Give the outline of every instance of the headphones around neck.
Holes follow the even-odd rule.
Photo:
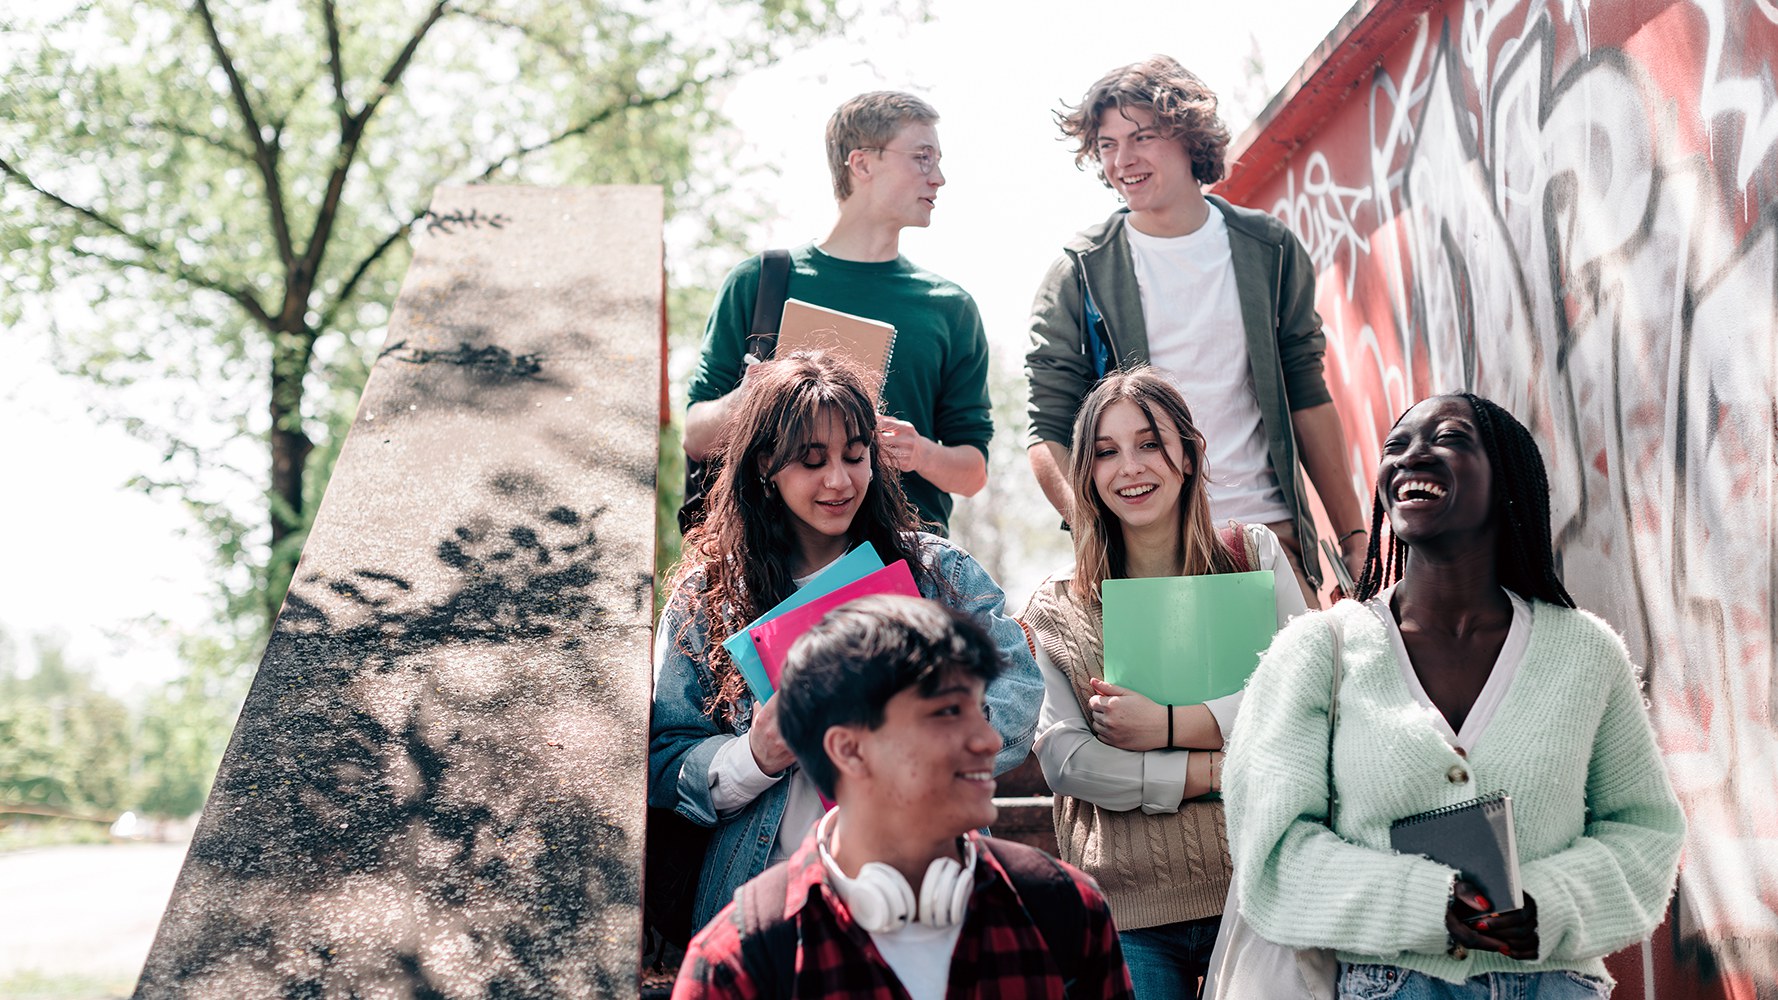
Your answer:
[[[936,858],[926,870],[917,901],[913,890],[899,871],[884,862],[865,862],[856,878],[847,877],[828,851],[828,833],[837,809],[829,812],[817,826],[818,853],[832,878],[834,886],[860,927],[872,934],[897,931],[916,919],[931,928],[947,928],[962,920],[973,888],[977,849],[974,841],[964,837],[964,863],[949,857]]]

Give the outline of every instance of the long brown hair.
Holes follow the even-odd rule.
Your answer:
[[[875,406],[859,367],[840,356],[817,352],[799,352],[755,366],[748,375],[718,451],[719,474],[708,495],[706,518],[685,537],[682,560],[673,577],[675,593],[689,577],[702,574],[701,591],[687,595],[700,603],[708,621],[706,659],[716,683],[708,708],[712,715],[732,724],[738,704],[747,693],[745,681],[720,643],[795,591],[791,567],[798,543],[791,527],[793,516],[768,480],[794,461],[802,460],[824,418],[831,414],[842,422],[848,439],[863,438],[873,474],[848,531],[848,547],[868,540],[886,563],[905,558],[922,590],[944,590],[917,556],[917,517],[906,499],[897,473],[879,460]],[[694,616],[688,610],[683,619],[688,627]]]
[[[1159,418],[1168,421],[1178,433],[1190,473],[1184,473],[1163,450],[1163,458],[1184,480],[1179,502],[1180,542],[1178,557],[1184,576],[1236,571],[1234,557],[1222,543],[1211,517],[1206,486],[1207,469],[1205,442],[1180,391],[1156,370],[1146,365],[1109,372],[1082,402],[1074,424],[1070,478],[1075,500],[1070,525],[1077,560],[1071,587],[1080,601],[1096,600],[1103,580],[1126,577],[1128,559],[1120,522],[1099,495],[1093,476],[1096,434],[1105,411],[1117,402],[1128,401],[1139,407],[1157,440],[1163,438]]]

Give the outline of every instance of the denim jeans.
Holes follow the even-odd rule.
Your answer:
[[[1198,996],[1199,980],[1206,973],[1220,922],[1220,915],[1118,933],[1125,963],[1130,973],[1136,1000],[1166,1000]]]
[[[1414,971],[1386,965],[1340,963],[1338,1000],[1510,1000],[1596,1000],[1610,996],[1611,988],[1606,982],[1570,971],[1551,971],[1536,973],[1488,973],[1472,977],[1458,985]]]

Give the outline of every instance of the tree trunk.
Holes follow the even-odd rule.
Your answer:
[[[303,383],[312,355],[315,333],[297,324],[295,329],[281,330],[273,336],[270,406],[271,497],[270,502],[271,543],[274,553],[284,541],[303,529],[308,520],[305,499],[306,462],[314,444],[303,429]],[[272,600],[280,601],[284,590],[283,581],[267,580],[268,620],[279,610]],[[294,564],[294,558],[282,561],[274,556],[267,567],[274,575]]]

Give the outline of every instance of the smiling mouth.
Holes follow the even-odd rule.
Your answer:
[[[1143,484],[1122,488],[1116,491],[1117,495],[1126,499],[1135,499],[1148,495],[1158,488],[1155,484]]]
[[[1119,178],[1120,183],[1127,187],[1139,184],[1148,179],[1153,174],[1149,173],[1141,173],[1143,174],[1125,175]]]
[[[958,772],[958,777],[968,782],[993,784],[995,780],[990,770],[983,770],[981,771]]]
[[[837,500],[817,500],[816,505],[836,510],[844,508],[852,503],[855,497],[848,497],[848,498]]]
[[[1430,503],[1444,498],[1447,492],[1445,487],[1437,483],[1422,479],[1407,479],[1398,483],[1395,488],[1395,498],[1398,504]]]

